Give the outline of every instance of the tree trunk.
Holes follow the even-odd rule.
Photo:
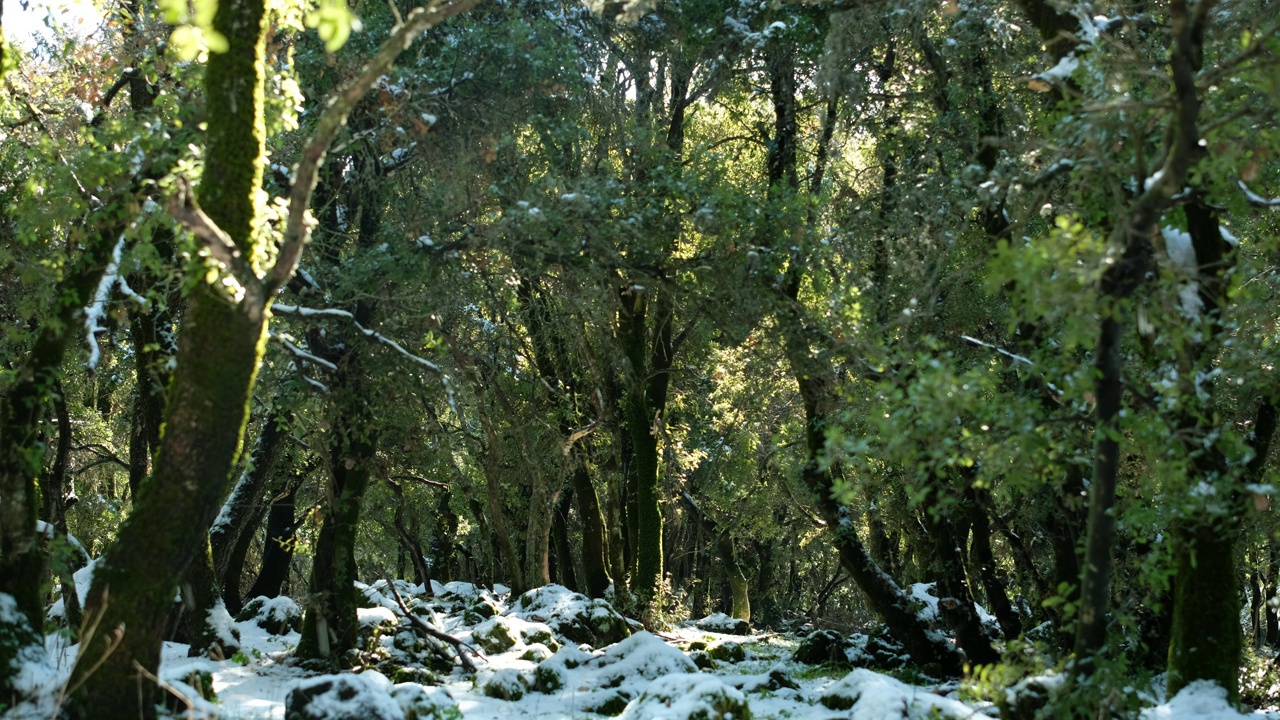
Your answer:
[[[999,663],[1000,655],[994,648],[977,614],[973,596],[966,578],[963,555],[960,548],[968,531],[957,528],[952,520],[938,511],[943,503],[935,503],[934,507],[923,507],[922,513],[933,548],[934,560],[938,574],[936,587],[939,600],[939,611],[943,621],[954,633],[958,644],[973,665],[993,665]]]
[[[67,471],[72,439],[71,421],[63,387],[60,381],[55,381],[52,396],[58,427],[58,439],[53,463],[41,484],[43,503],[42,519],[51,527],[51,539],[67,544],[64,550],[69,551],[59,557],[55,553],[51,558],[51,568],[58,581],[59,593],[63,601],[65,627],[73,636],[78,634],[81,624],[80,600],[74,583],[73,574],[81,564],[72,560],[70,545],[72,541],[68,532],[66,513]]]
[[[1168,692],[1169,698],[1195,680],[1212,680],[1227,690],[1229,698],[1234,702],[1238,697],[1239,668],[1242,649],[1242,636],[1240,624],[1240,594],[1236,583],[1234,548],[1235,529],[1214,523],[1193,524],[1181,521],[1174,529],[1175,555],[1174,608],[1168,667]]]
[[[301,639],[296,653],[303,658],[331,658],[338,663],[357,646],[358,634],[355,550],[357,527],[362,501],[371,477],[376,449],[376,432],[364,382],[364,372],[358,351],[348,351],[343,357],[330,356],[339,368],[331,389],[337,415],[333,423],[333,437],[329,449],[331,480],[326,511],[315,551]],[[357,310],[357,319],[364,314]]]
[[[290,419],[288,412],[277,412],[269,415],[264,422],[246,469],[226,500],[209,534],[213,562],[212,569],[214,586],[219,591],[207,597],[212,603],[224,598],[228,611],[234,615],[240,611],[240,576],[244,555],[265,513],[263,502],[265,491],[276,471],[288,436],[286,426]],[[232,564],[238,553],[240,560],[233,572]]]
[[[984,501],[988,493],[984,491],[980,491],[970,486],[966,492],[966,506],[968,510],[972,535],[972,556],[978,567],[978,571],[988,604],[1000,624],[1001,630],[1006,640],[1015,640],[1022,632],[1021,622],[1007,595],[1005,586],[998,577],[991,545],[991,529]]]
[[[84,326],[83,313],[111,257],[119,228],[107,225],[89,230],[87,244],[56,290],[53,318],[42,326],[41,331],[0,402],[0,510],[0,603],[6,607],[0,627],[0,700],[7,700],[11,691],[13,661],[24,648],[37,647],[43,625],[43,605],[40,595],[43,555],[37,534],[37,483],[42,467],[42,453],[38,442],[40,424],[60,373],[60,368],[67,351]]]
[[[265,309],[254,301],[231,305],[219,289],[202,283],[193,291],[179,341],[177,367],[172,383],[164,435],[150,482],[139,491],[133,511],[98,567],[86,606],[86,616],[99,623],[98,635],[81,644],[85,657],[107,656],[101,664],[83,662],[76,664],[71,684],[82,683],[70,699],[69,714],[81,718],[95,717],[105,706],[121,717],[153,718],[160,690],[140,669],[154,676],[159,666],[163,626],[155,620],[166,615],[183,572],[202,547],[240,450],[253,386],[266,337]],[[264,7],[261,0],[229,0],[219,4],[214,25],[228,39],[229,51],[210,55],[206,76],[208,102],[224,109],[208,119],[208,142],[201,194],[205,212],[236,243],[244,257],[256,257],[257,201],[264,159],[263,98]]]
[[[318,466],[312,462],[307,468],[289,476],[282,490],[273,498],[268,513],[262,563],[258,576],[247,594],[246,599],[261,596],[277,598],[288,575],[296,533],[295,506],[296,496],[309,474]]]

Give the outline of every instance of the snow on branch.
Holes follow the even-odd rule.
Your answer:
[[[90,354],[88,365],[90,371],[94,371],[102,355],[97,340],[97,335],[107,330],[99,324],[106,314],[106,305],[110,297],[112,287],[117,284],[119,267],[125,242],[125,235],[121,234],[112,252],[112,257],[99,282],[90,305],[85,308],[85,322]]]
[[[358,331],[368,337],[388,346],[412,361],[438,374],[442,372],[440,367],[435,363],[410,352],[397,342],[376,331],[366,328],[358,322],[350,312],[342,310],[329,308],[313,308],[275,303],[272,307],[274,313],[296,315],[302,317],[336,317],[351,321]]]
[[[324,308],[320,309],[289,305],[282,303],[274,303],[272,306],[272,313],[297,315],[303,317],[315,317],[319,316],[338,317],[354,321],[354,316],[350,312],[338,309]]]
[[[1280,197],[1268,199],[1256,194],[1247,186],[1243,180],[1238,180],[1237,183],[1249,203],[1256,207],[1280,208]]]
[[[982,341],[967,335],[961,335],[962,339],[973,344],[987,348],[1012,359],[1016,362],[1022,362],[1028,365],[1034,365],[1034,363],[1025,357],[1011,352],[999,347]]]
[[[281,344],[287,349],[296,357],[324,368],[332,372],[339,370],[334,363],[314,355],[292,343],[286,336],[277,333],[273,331],[269,331],[269,336]]]

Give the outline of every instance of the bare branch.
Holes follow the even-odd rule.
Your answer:
[[[465,672],[474,673],[476,669],[474,662],[463,651],[463,647],[483,658],[475,648],[459,639],[432,627],[414,614],[409,609],[399,594],[392,579],[388,578],[387,584],[397,604],[412,625],[431,637],[446,642],[453,647]]]

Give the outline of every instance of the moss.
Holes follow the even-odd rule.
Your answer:
[[[740,644],[733,642],[724,642],[711,646],[707,651],[710,658],[719,661],[734,663],[743,662],[746,658],[745,650]]]
[[[616,716],[622,713],[630,699],[624,694],[619,692],[610,694],[602,700],[583,708],[588,711],[607,716]]]
[[[1239,671],[1242,653],[1242,640],[1240,624],[1241,603],[1235,573],[1234,532],[1209,523],[1176,530],[1174,602],[1168,669],[1168,696],[1172,696],[1195,680],[1212,680],[1226,689],[1232,703],[1239,701]]]

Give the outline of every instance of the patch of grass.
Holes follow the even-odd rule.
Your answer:
[[[796,679],[805,680],[811,680],[823,678],[830,678],[834,679],[841,678],[850,672],[852,666],[847,663],[833,661],[823,663],[819,665],[800,665],[794,669],[793,675]]]

